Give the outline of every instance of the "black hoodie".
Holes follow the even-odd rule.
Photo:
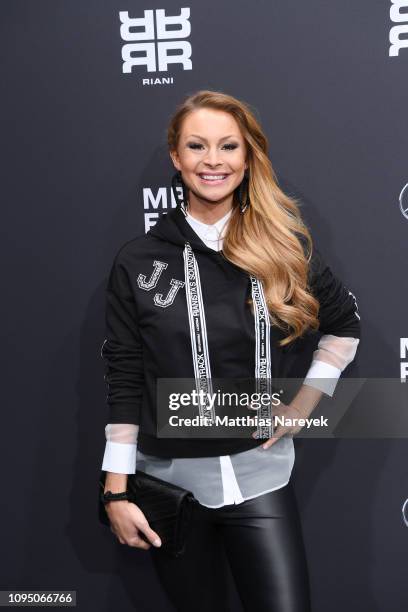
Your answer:
[[[115,257],[107,285],[106,316],[106,337],[101,350],[106,366],[105,380],[108,388],[109,423],[139,423],[138,447],[143,453],[166,457],[191,457],[224,455],[251,449],[264,441],[251,438],[165,438],[157,436],[156,393],[158,378],[197,378],[200,364],[201,339],[208,348],[207,363],[213,378],[242,379],[262,377],[266,371],[268,378],[284,378],[288,373],[290,347],[279,348],[277,342],[287,334],[273,325],[266,324],[262,316],[262,289],[256,279],[226,259],[221,252],[207,247],[186,220],[181,209],[177,207],[163,215],[149,232],[124,244]],[[360,338],[360,324],[355,297],[330,270],[315,247],[309,269],[310,287],[320,303],[320,332]],[[195,315],[197,300],[205,311],[205,327],[199,333],[198,351],[193,349],[193,331],[198,325]],[[255,316],[246,300],[257,287],[261,292],[259,316]],[[266,330],[265,360],[257,358],[256,347],[263,335]],[[196,284],[187,278],[194,267]],[[262,369],[266,360],[269,370]]]

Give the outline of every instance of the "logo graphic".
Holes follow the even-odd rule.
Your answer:
[[[155,305],[162,307],[167,307],[172,304],[179,289],[183,287],[185,283],[176,279],[172,278],[170,282],[171,287],[166,297],[163,300],[163,294],[156,293],[153,300]]]
[[[401,48],[408,48],[408,40],[407,36],[408,32],[408,0],[391,0],[392,4],[390,8],[390,17],[391,21],[398,24],[394,26],[390,29],[389,36],[390,47],[389,48],[389,56],[398,56]]]
[[[191,44],[186,40],[190,35],[191,31],[190,16],[190,8],[181,8],[178,16],[167,16],[164,9],[144,10],[144,17],[132,19],[127,11],[120,11],[119,15],[121,23],[120,30],[121,38],[127,43],[122,46],[123,73],[131,73],[134,66],[145,66],[148,73],[163,72],[168,72],[170,64],[181,64],[183,70],[192,70],[191,56],[192,52]],[[154,83],[158,80],[160,84],[162,79],[145,79]]]
[[[146,281],[146,277],[144,274],[140,273],[137,278],[137,283],[140,288],[149,291],[154,288],[155,288],[162,273],[168,266],[168,263],[157,260],[154,260],[153,265],[154,269],[148,281]],[[174,301],[179,289],[185,285],[186,282],[171,278],[170,283],[170,288],[165,298],[163,298],[163,293],[156,293],[154,296],[153,301],[155,305],[164,308],[170,306]]]
[[[399,204],[402,215],[408,220],[408,182],[403,188],[399,196]]]
[[[400,337],[400,357],[401,361],[400,366],[401,381],[404,382],[408,380],[408,363],[407,359],[408,355],[408,338]]]
[[[177,205],[172,188],[162,187],[156,189],[145,187],[143,190],[144,216],[145,232],[146,233],[154,226],[159,219],[161,215],[167,213],[168,209],[175,209]],[[177,191],[179,191],[181,198],[182,196],[181,187],[177,187]]]
[[[162,262],[154,259],[153,265],[154,269],[150,277],[149,281],[146,281],[146,276],[140,273],[137,278],[137,283],[140,288],[149,291],[156,286],[159,279],[161,275],[163,269],[166,269],[168,265],[166,262]]]
[[[408,527],[408,499],[406,499],[402,507],[402,514],[405,525]]]

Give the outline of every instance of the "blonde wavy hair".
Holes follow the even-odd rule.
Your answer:
[[[189,113],[202,108],[208,108],[229,113],[235,118],[246,143],[249,180],[248,184],[249,206],[242,215],[239,209],[239,203],[234,191],[234,209],[229,221],[223,242],[223,254],[225,258],[262,281],[264,293],[271,322],[289,335],[279,341],[279,346],[285,346],[304,334],[306,330],[319,328],[319,302],[311,293],[308,284],[308,273],[313,244],[310,232],[301,217],[298,200],[282,192],[268,155],[268,141],[249,104],[241,101],[232,96],[219,91],[201,90],[186,98],[177,108],[168,125],[167,136],[169,151],[177,150],[183,121]],[[302,242],[306,245],[310,252],[306,255]],[[252,298],[247,301],[253,309]],[[245,202],[247,194],[243,194]]]

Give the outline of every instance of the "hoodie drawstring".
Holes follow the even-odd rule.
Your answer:
[[[214,407],[208,406],[208,395],[213,393],[204,305],[201,288],[199,269],[194,253],[189,242],[185,242],[185,246],[183,251],[185,284],[194,370],[197,392],[204,390],[204,404],[199,394],[199,409],[200,417],[205,417],[213,422],[215,417]],[[262,282],[251,274],[251,292],[254,305],[255,337],[255,380],[257,393],[268,393],[270,400],[266,405],[261,401],[261,406],[257,411],[258,420],[268,419],[269,425],[258,425],[258,437],[263,438],[270,438],[273,434],[271,405],[272,397],[270,336],[270,324],[269,313],[264,294]]]

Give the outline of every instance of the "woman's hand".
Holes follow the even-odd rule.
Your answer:
[[[298,424],[299,419],[305,418],[301,412],[291,404],[287,405],[281,402],[279,405],[273,408],[273,412],[272,419],[278,416],[281,416],[294,422],[292,425],[283,425],[279,424],[276,428],[273,429],[273,437],[268,439],[262,446],[263,449],[267,449],[280,438],[285,435],[295,435],[302,429],[303,425]],[[252,436],[257,438],[257,432],[253,432]]]
[[[261,447],[267,449],[280,438],[287,434],[292,436],[297,434],[302,429],[304,425],[299,423],[299,419],[307,419],[313,411],[319,402],[323,394],[321,390],[304,383],[301,386],[298,392],[288,406],[281,401],[278,406],[274,406],[272,412],[272,419],[276,416],[283,416],[288,419],[293,420],[293,424],[289,425],[283,425],[279,424],[273,431],[273,437],[267,440]],[[253,432],[252,436],[257,438],[257,432]]]
[[[161,541],[157,533],[151,529],[145,516],[139,507],[135,504],[126,500],[110,501],[105,504],[106,511],[111,524],[111,530],[117,537],[120,543],[133,547],[140,548],[146,550],[150,549],[152,543],[155,547],[160,547]]]

